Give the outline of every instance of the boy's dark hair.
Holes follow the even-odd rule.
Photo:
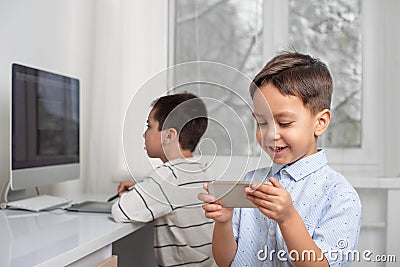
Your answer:
[[[177,94],[169,95],[158,98],[152,104],[154,112],[154,119],[158,121],[159,125],[158,129],[159,131],[171,128],[176,129],[179,135],[179,142],[182,148],[186,150],[194,151],[200,139],[206,130],[208,123],[206,106],[202,100],[193,94],[189,93],[181,93]]]
[[[318,59],[313,57],[296,52],[290,52],[284,51],[276,56],[266,64],[264,68],[256,75],[250,87],[250,92],[252,99],[257,88],[270,84],[278,88],[281,93],[285,95],[291,95],[300,97],[305,107],[315,114],[324,109],[330,109],[332,91],[333,89],[332,78],[326,65]]]

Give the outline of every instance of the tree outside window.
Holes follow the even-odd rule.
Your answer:
[[[312,54],[327,63],[332,73],[334,81],[334,94],[332,104],[333,118],[329,130],[320,141],[324,147],[341,148],[356,148],[361,146],[361,101],[362,63],[361,38],[361,0],[332,1],[324,0],[288,0],[288,46],[279,50],[294,48],[298,51]],[[169,65],[193,61],[210,61],[222,63],[234,68],[243,75],[248,77],[249,82],[269,59],[263,56],[263,45],[262,40],[268,37],[263,22],[263,15],[267,7],[262,0],[176,0],[171,2],[175,14],[170,18],[173,25],[173,32],[170,36],[173,46]],[[228,144],[222,129],[217,125],[211,125],[205,136],[216,141],[219,146],[217,154],[250,155],[257,155],[259,151],[254,139],[255,125],[246,105],[249,101],[248,87],[244,86],[236,92],[247,101],[240,101],[232,94],[227,94],[222,90],[216,90],[211,84],[195,85],[200,96],[214,97],[221,100],[235,110],[245,125],[254,146],[250,149],[239,142],[234,143],[233,147]],[[233,124],[238,122],[231,120],[233,116],[227,116],[224,109],[219,110],[217,105],[212,111],[221,120],[221,124]],[[180,75],[192,75],[180,71]],[[209,75],[224,75],[220,73],[212,73]],[[280,51],[270,51],[272,55]]]

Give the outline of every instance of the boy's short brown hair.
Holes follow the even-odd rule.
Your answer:
[[[333,87],[331,75],[326,65],[318,59],[307,55],[296,52],[288,52],[286,51],[279,54],[269,61],[259,73],[255,77],[250,87],[250,92],[252,99],[256,89],[265,85],[270,84],[278,88],[281,93],[285,95],[291,95],[299,97],[302,101],[305,107],[315,114],[324,109],[330,109],[331,99]]]
[[[178,94],[174,94],[161,97],[152,102],[152,106],[154,111],[154,118],[159,124],[158,130],[160,131],[170,128],[174,128],[179,133],[179,142],[182,148],[186,150],[194,151],[200,139],[205,132],[207,128],[208,123],[206,106],[202,100],[193,94],[189,93],[180,93]]]

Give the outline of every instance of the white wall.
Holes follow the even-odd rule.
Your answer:
[[[158,84],[150,90],[141,95],[141,100],[136,99],[143,83],[157,73],[165,69],[167,65],[167,1],[152,0],[148,1],[137,1],[123,0],[117,1],[97,0],[96,5],[96,15],[94,45],[93,86],[88,114],[91,119],[88,123],[89,132],[87,137],[89,158],[86,167],[87,188],[91,192],[106,192],[115,193],[118,180],[131,178],[125,165],[122,142],[124,115],[132,98],[135,98],[135,102],[137,113],[128,120],[133,127],[135,132],[129,137],[131,148],[135,149],[135,166],[139,166],[132,171],[134,175],[143,175],[150,170],[150,163],[144,150],[143,131],[150,103],[155,97],[166,91],[166,82]]]
[[[0,185],[9,178],[10,114],[11,62],[16,62],[79,78],[81,83],[81,155],[82,169],[80,181],[66,182],[56,186],[42,188],[44,192],[51,191],[56,194],[66,194],[82,191],[115,193],[117,181],[129,176],[124,160],[122,145],[122,129],[124,114],[132,97],[141,85],[154,74],[163,70],[167,65],[167,1],[152,1],[63,0],[59,1],[45,0],[1,0],[0,5],[0,34],[2,42],[0,48],[0,150]],[[138,133],[133,141],[134,146],[138,148],[137,165],[144,167],[134,171],[140,174],[147,172],[145,166],[150,166],[143,148],[142,131],[150,100],[142,101],[143,113],[134,118]],[[166,89],[161,87],[154,90],[161,94]]]
[[[79,78],[81,83],[83,106],[87,100],[87,89],[92,87],[93,41],[93,29],[94,24],[93,1],[66,0],[62,1],[40,0],[33,1],[15,0],[1,0],[0,5],[0,34],[1,38],[0,53],[0,147],[0,180],[3,181],[9,178],[10,160],[10,117],[11,63],[16,62]],[[85,159],[85,150],[82,149],[83,159]],[[85,128],[83,124],[83,133],[85,133]]]

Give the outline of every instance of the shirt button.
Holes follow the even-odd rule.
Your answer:
[[[274,236],[275,234],[275,230],[274,229],[270,229],[269,234],[270,236]]]

